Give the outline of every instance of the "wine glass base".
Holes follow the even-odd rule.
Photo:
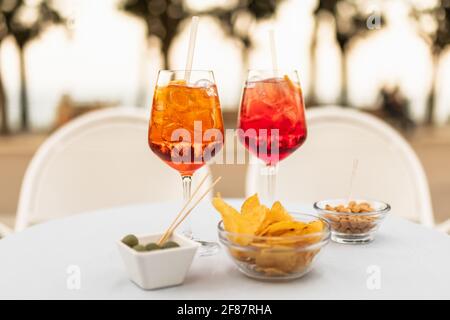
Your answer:
[[[219,244],[213,241],[205,241],[198,239],[194,238],[191,229],[187,230],[181,231],[184,236],[197,242],[201,245],[199,249],[199,255],[202,256],[209,256],[217,254],[219,252],[220,248]]]
[[[218,243],[210,241],[204,241],[196,239],[193,240],[201,244],[201,245],[199,249],[199,255],[202,257],[210,256],[215,255],[219,252],[220,248]]]
[[[181,234],[187,238],[192,239],[193,239],[193,234],[191,228],[183,228],[185,229],[181,231]]]

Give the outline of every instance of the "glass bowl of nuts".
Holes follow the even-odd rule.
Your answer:
[[[331,227],[331,239],[337,243],[352,244],[361,244],[368,243],[374,240],[375,234],[381,222],[390,210],[390,205],[381,201],[357,199],[350,201],[347,199],[334,199],[330,200],[325,200],[314,203],[314,207],[322,218],[326,219],[329,223]]]

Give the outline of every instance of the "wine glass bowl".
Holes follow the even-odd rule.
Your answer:
[[[300,147],[306,139],[307,133],[302,93],[298,78],[297,72],[283,74],[273,71],[250,71],[244,87],[238,123],[238,128],[241,129],[238,133],[240,140],[249,151],[268,165],[275,165]]]
[[[168,165],[180,172],[181,176],[190,176],[212,158],[219,151],[223,144],[223,125],[217,88],[211,71],[199,71],[191,70],[189,83],[184,79],[185,71],[170,71],[162,70],[159,74],[154,96],[148,140],[151,150]]]

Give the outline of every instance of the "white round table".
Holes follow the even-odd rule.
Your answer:
[[[161,231],[175,215],[179,206],[175,204],[155,204],[116,208],[78,215],[41,224],[0,240],[0,299],[30,298],[35,299],[253,299],[339,299],[450,298],[450,237],[391,215],[383,223],[374,242],[367,245],[343,245],[332,243],[325,247],[314,269],[304,277],[291,282],[263,282],[247,278],[238,271],[222,248],[218,255],[207,257],[196,257],[184,284],[180,286],[151,291],[143,291],[128,279],[115,242],[128,233],[144,234]],[[219,217],[208,201],[204,201],[191,215],[193,230],[204,238],[217,239],[216,227]],[[313,212],[312,208],[299,205],[287,205],[289,210]],[[72,285],[74,274],[79,279],[76,286]],[[234,199],[233,203],[236,207],[242,202]]]

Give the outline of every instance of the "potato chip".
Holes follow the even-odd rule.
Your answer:
[[[276,269],[285,273],[289,274],[289,273],[306,271],[309,267],[314,258],[320,250],[314,250],[295,252],[297,251],[284,250],[277,251],[271,250],[261,250],[260,254],[256,256],[255,263],[259,268],[267,270],[268,269]]]
[[[270,217],[273,222],[286,221],[292,221],[293,219],[291,215],[288,212],[281,204],[278,200],[272,206],[271,210],[270,211]]]
[[[252,211],[254,208],[260,206],[260,202],[257,194],[254,194],[254,195],[250,197],[245,200],[241,207],[241,214],[245,215]]]
[[[253,208],[249,211],[246,212],[246,214],[242,214],[242,218],[252,225],[252,235],[256,235],[258,230],[260,229],[262,224],[265,220],[269,210],[268,208],[262,205]]]
[[[238,223],[240,216],[239,212],[232,207],[226,203],[219,196],[213,198],[212,203],[213,205],[216,209],[221,214],[225,230],[235,233],[239,232]]]
[[[221,213],[225,230],[229,232],[252,236],[255,235],[261,224],[264,220],[268,209],[264,206],[259,205],[255,207],[247,207],[245,215],[241,214],[231,206],[227,204],[219,197],[215,197],[213,200],[214,207]],[[247,245],[252,241],[251,237],[241,236],[243,237],[234,237],[233,240],[242,245]]]
[[[270,225],[277,222],[284,221],[292,221],[293,219],[292,217],[287,211],[281,204],[278,200],[272,206],[272,208],[267,212],[266,217],[264,221],[259,229],[257,233],[258,235],[262,235],[264,230]]]
[[[281,236],[285,233],[291,231],[298,232],[300,236],[301,235],[301,231],[305,228],[305,224],[303,222],[295,221],[282,221],[271,224],[264,230],[262,231],[261,235],[265,236],[269,236],[276,237]]]
[[[255,258],[257,254],[257,252],[248,250],[243,250],[232,248],[230,248],[230,254],[236,259],[243,262],[249,262],[254,261]]]
[[[257,230],[261,229],[261,226],[266,219],[267,214],[269,213],[269,209],[263,205],[261,205],[259,200],[257,194],[255,194],[248,198],[243,204],[241,208],[241,213],[244,218],[245,219],[253,224],[255,230],[253,233],[253,235],[257,234]]]
[[[282,277],[287,275],[289,274],[285,272],[276,268],[267,268],[255,267],[255,271],[260,272],[258,273],[263,273],[268,276],[271,277]]]
[[[289,231],[285,233],[284,233],[280,236],[272,238],[267,239],[266,242],[267,243],[269,247],[295,247],[299,246],[303,243],[305,243],[303,240],[298,238],[298,232],[294,231]]]
[[[302,234],[305,235],[305,234],[318,233],[323,231],[323,222],[319,220],[314,220],[316,221],[312,221],[307,224],[306,223],[305,229],[304,229]]]
[[[297,255],[299,254],[290,250],[285,250],[275,251],[271,249],[262,249],[257,257],[255,261],[258,266],[262,268],[274,268],[282,271],[288,273],[293,271],[297,266]]]

